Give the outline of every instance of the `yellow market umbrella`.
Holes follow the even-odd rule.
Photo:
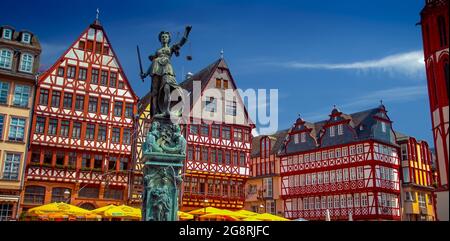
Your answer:
[[[264,214],[260,214],[253,216],[252,217],[256,218],[254,219],[259,219],[263,221],[289,221],[291,220],[278,216],[267,213],[262,213]]]
[[[246,210],[240,210],[233,212],[236,213],[244,215],[248,217],[258,215],[258,213],[253,212]]]
[[[189,214],[181,211],[177,211],[179,212],[177,213],[180,220],[190,220],[194,218],[192,214]]]
[[[244,219],[241,220],[244,221],[263,221],[261,220],[256,218],[252,216]]]
[[[194,215],[203,215],[213,213],[218,213],[222,210],[217,208],[211,207],[207,207],[205,208],[201,208],[194,210],[193,210],[187,213]]]
[[[228,221],[237,221],[241,220],[237,217],[233,216],[229,214],[209,213],[211,214],[206,214],[199,217],[204,218],[211,218],[218,219],[216,218],[223,219],[224,219]]]
[[[58,203],[52,203],[36,207],[29,210],[28,209],[28,214],[31,215],[36,215],[36,216],[44,214],[55,213],[62,213],[66,215],[79,216],[83,216],[87,214],[91,213],[91,211],[72,205],[65,203],[62,202]]]
[[[104,211],[102,216],[104,217],[111,218],[124,218],[141,219],[141,210],[139,209],[124,205],[120,205],[122,206],[114,206],[109,208]]]

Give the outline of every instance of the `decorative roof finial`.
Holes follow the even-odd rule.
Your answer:
[[[96,19],[98,22],[99,18],[99,14],[100,12],[98,7],[96,10]]]
[[[381,98],[380,103],[382,106],[383,104],[383,100]]]
[[[336,109],[336,105],[334,103],[333,108],[334,109]]]
[[[222,47],[222,50],[220,52],[220,58],[223,59],[224,57],[224,51]]]

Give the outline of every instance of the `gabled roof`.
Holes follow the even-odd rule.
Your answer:
[[[283,145],[285,138],[288,133],[289,129],[284,129],[286,130],[281,130],[276,132],[276,133],[269,135],[260,135],[258,136],[253,138],[252,142],[252,146],[251,157],[256,157],[260,156],[260,143],[261,139],[265,137],[268,137],[273,140],[271,142],[272,145],[270,154],[277,154],[279,150]]]
[[[80,34],[64,52],[54,63],[50,68],[49,68],[39,77],[40,81],[41,81],[47,78],[54,69],[58,67],[60,63],[64,60],[66,56],[77,43],[86,33],[87,35],[90,28],[96,29],[102,31],[105,42],[107,42],[110,50],[112,52],[114,60],[115,60],[118,66],[118,68],[123,79],[125,84],[133,97],[137,102],[138,98],[129,82],[127,77],[123,70],[122,65],[121,65],[117,55],[115,52],[110,40],[109,39],[106,32],[103,27],[98,20],[96,20],[91,24],[83,31]]]
[[[179,84],[181,88],[182,88],[189,92],[192,98],[193,85],[194,81],[200,81],[202,90],[200,91],[204,91],[208,83],[211,79],[214,73],[220,68],[221,68],[227,71],[230,78],[230,82],[234,89],[237,89],[237,86],[228,67],[228,66],[223,58],[220,58],[201,70]],[[248,112],[241,97],[238,95],[238,100],[243,107],[246,119],[250,125],[254,125],[252,121],[248,116]],[[201,96],[196,96],[197,99],[192,99],[190,103],[190,108],[192,109],[194,105],[198,100]]]
[[[355,138],[349,139],[346,141],[358,141],[370,139],[378,139],[386,142],[386,137],[382,137],[375,133],[373,129],[377,122],[377,120],[381,119],[390,122],[389,118],[385,115],[386,111],[384,105],[380,105],[379,107],[373,108],[358,112],[350,114],[343,113],[334,108],[331,113],[329,119],[316,122],[313,123],[302,120],[301,121],[306,127],[311,129],[311,136],[321,145],[329,145],[329,143],[327,144],[322,143],[322,139],[323,135],[326,131],[325,129],[328,124],[333,122],[331,117],[336,116],[340,116],[342,119],[350,121],[349,124],[355,134]],[[286,146],[288,149],[290,144],[284,143],[281,148],[281,149]],[[360,125],[364,127],[360,130]],[[394,136],[396,136],[397,132],[394,132]],[[285,136],[289,137],[289,133]],[[390,143],[395,145],[397,143]],[[299,119],[295,122],[298,123]],[[382,114],[385,116],[380,116]]]

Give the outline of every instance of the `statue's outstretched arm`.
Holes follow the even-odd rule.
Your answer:
[[[176,56],[179,56],[179,51],[182,46],[187,42],[189,34],[192,28],[192,26],[186,26],[184,34],[181,40],[177,43],[172,46],[172,48]]]

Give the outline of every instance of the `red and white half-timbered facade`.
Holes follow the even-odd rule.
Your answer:
[[[131,142],[137,99],[123,71],[104,30],[97,19],[75,41],[56,62],[53,66],[40,76],[37,87],[31,131],[30,146],[26,170],[26,180],[22,199],[24,210],[30,207],[56,201],[66,201],[90,209],[112,203],[123,204],[127,199],[128,172],[131,166]]]
[[[436,155],[438,174],[438,187],[436,191],[437,199],[437,219],[449,221],[449,188],[448,184],[449,172],[449,91],[450,87],[449,64],[449,0],[425,0],[425,6],[421,12],[421,21],[424,50],[425,63],[427,75],[429,99],[434,140]]]
[[[285,205],[284,209],[285,217],[292,219],[303,218],[309,220],[325,220],[328,209],[331,220],[395,220],[400,220],[400,195],[398,146],[396,144],[391,122],[386,114],[385,106],[347,115],[334,108],[330,116],[329,120],[313,123],[306,122],[299,118],[288,133],[285,143],[278,153],[281,158],[281,192]]]
[[[229,209],[243,209],[245,200],[244,190],[246,180],[249,176],[249,167],[248,162],[250,154],[252,138],[251,131],[254,126],[249,118],[245,107],[239,94],[231,96],[228,91],[235,91],[237,87],[223,58],[221,58],[194,75],[190,76],[180,85],[192,95],[189,120],[184,129],[186,138],[188,143],[183,182],[181,210],[190,210],[196,208],[208,206]],[[197,99],[195,92],[201,93]]]

